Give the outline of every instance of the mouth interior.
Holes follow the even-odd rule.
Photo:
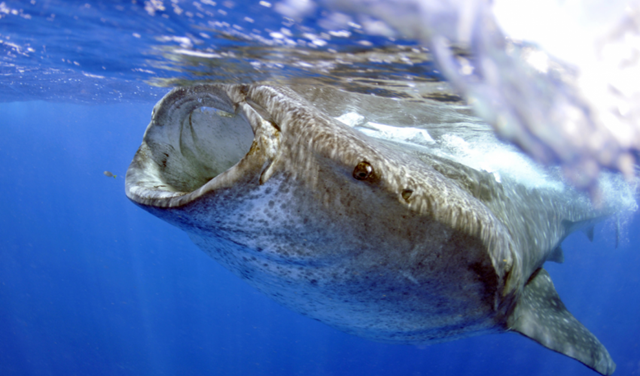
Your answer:
[[[212,179],[236,164],[249,152],[254,138],[253,130],[244,117],[215,108],[202,106],[194,109],[181,122],[178,132],[170,143],[170,153],[159,153],[155,150],[154,155],[165,160],[157,161],[162,170],[163,180],[170,186],[164,188],[169,190],[185,192],[191,192],[202,186]]]

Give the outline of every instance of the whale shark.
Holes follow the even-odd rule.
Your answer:
[[[127,197],[146,211],[184,230],[199,248],[243,280],[286,307],[348,333],[380,342],[422,345],[490,333],[515,332],[582,363],[605,376],[613,373],[616,367],[604,345],[567,310],[543,266],[546,261],[563,262],[561,242],[574,231],[583,230],[592,237],[594,225],[630,206],[617,195],[605,196],[597,203],[563,182],[561,172],[538,167],[513,150],[508,158],[492,158],[508,165],[498,169],[474,153],[474,145],[488,145],[487,150],[511,150],[500,141],[462,105],[452,104],[446,111],[438,104],[405,102],[320,87],[202,84],[173,89],[155,105],[141,145],[127,171],[125,187]]]

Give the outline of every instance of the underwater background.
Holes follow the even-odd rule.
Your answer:
[[[266,1],[31,1],[0,2],[0,269],[0,375],[500,375],[596,375],[585,366],[516,334],[488,335],[421,347],[382,344],[351,336],[283,308],[244,283],[199,250],[183,232],[140,209],[124,196],[124,174],[141,140],[155,102],[173,86],[201,81],[303,83],[334,85],[358,92],[394,97],[456,101],[460,99],[442,83],[443,78],[418,42],[361,31],[362,24],[344,20],[345,29],[327,23],[326,10],[318,5],[304,11],[304,19],[289,18],[285,7],[308,2],[282,2],[280,8]],[[582,233],[573,234],[563,242],[564,264],[545,264],[565,305],[607,348],[617,365],[616,375],[640,375],[640,222],[637,215],[624,217],[618,247],[614,222],[597,224],[593,243]],[[429,86],[419,94],[409,89]]]

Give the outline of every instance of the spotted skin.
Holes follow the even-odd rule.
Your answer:
[[[247,282],[286,307],[354,335],[388,343],[421,344],[447,341],[479,334],[517,331],[549,348],[579,360],[604,375],[616,369],[605,348],[562,305],[546,272],[540,268],[546,260],[562,260],[559,244],[570,232],[592,225],[620,208],[607,204],[595,209],[586,198],[569,188],[530,188],[507,176],[497,181],[494,176],[428,150],[415,150],[387,140],[375,140],[337,121],[330,113],[346,103],[366,111],[389,111],[398,103],[319,90],[295,91],[283,87],[232,85],[201,85],[173,90],[156,105],[142,143],[126,174],[126,196],[153,214],[183,229],[204,252]],[[444,127],[432,130],[437,142]],[[445,123],[450,113],[435,114]]]
[[[543,269],[539,269],[525,286],[524,292],[508,321],[508,327],[538,342],[548,348],[576,359],[589,366],[601,374],[608,375],[612,374],[616,367],[604,347],[592,333],[587,329],[568,311],[558,295],[547,271]]]

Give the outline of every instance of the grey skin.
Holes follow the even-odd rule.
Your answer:
[[[474,169],[434,151],[414,149],[396,142],[374,139],[346,126],[306,99],[344,107],[347,94],[311,89],[294,91],[284,87],[229,85],[201,85],[174,89],[156,105],[142,143],[126,174],[126,195],[149,212],[183,229],[204,252],[259,290],[288,308],[352,334],[378,341],[403,344],[421,344],[447,341],[474,335],[508,331],[518,332],[553,350],[574,358],[605,376],[614,372],[616,366],[601,343],[564,308],[543,265],[545,261],[562,261],[561,241],[572,231],[592,228],[594,223],[622,208],[605,202],[595,209],[587,198],[569,188],[529,187],[505,176],[499,181],[490,173]],[[352,95],[349,105],[362,111],[391,109],[397,101],[366,102],[365,96]],[[435,116],[446,124],[446,113]],[[442,126],[431,133],[444,132]]]

